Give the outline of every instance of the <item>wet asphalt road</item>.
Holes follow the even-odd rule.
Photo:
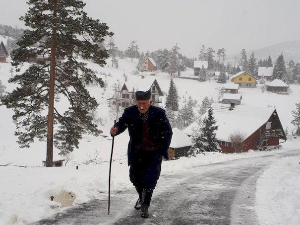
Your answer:
[[[242,224],[253,225],[258,224],[254,208],[256,181],[263,169],[273,161],[285,156],[294,155],[299,155],[297,151],[278,153],[274,156],[267,156],[256,158],[241,159],[198,167],[187,172],[175,175],[161,176],[157,188],[154,192],[153,200],[149,209],[150,214],[150,218],[146,219],[140,218],[140,212],[133,209],[137,196],[133,189],[113,194],[111,200],[111,213],[107,216],[107,196],[103,196],[103,199],[97,199],[69,209],[62,213],[58,214],[53,217],[32,224],[35,225],[48,225],[52,224],[67,225],[72,224],[76,225],[103,224],[118,224],[123,225],[130,224],[167,224],[165,225],[204,224],[213,225]]]

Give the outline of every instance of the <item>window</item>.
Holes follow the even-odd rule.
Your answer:
[[[122,107],[125,107],[125,102],[122,102]]]
[[[242,78],[240,76],[239,81],[242,81]]]
[[[248,81],[251,81],[251,78],[248,78]]]
[[[152,89],[152,91],[155,91],[155,86],[153,86]]]

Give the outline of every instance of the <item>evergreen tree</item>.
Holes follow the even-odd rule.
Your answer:
[[[204,115],[211,106],[211,102],[208,98],[207,95],[202,101],[199,111],[199,116],[200,116]]]
[[[180,49],[177,44],[172,48],[172,49],[169,56],[169,60],[170,66],[168,67],[168,71],[171,76],[173,76],[177,71],[177,75],[181,74],[180,73],[180,66],[179,53],[179,49]]]
[[[181,128],[187,127],[189,125],[194,121],[194,117],[195,117],[193,109],[193,101],[191,97],[190,95],[188,101],[185,101],[185,103],[181,109],[179,111],[178,117],[178,121],[181,125],[182,124]]]
[[[295,64],[293,60],[290,60],[288,64],[287,72],[287,76],[289,83],[294,83],[295,79],[294,78],[294,74]]]
[[[172,78],[170,80],[170,85],[166,101],[166,108],[170,109],[174,111],[178,111],[179,107],[178,100],[178,95],[177,90]]]
[[[284,57],[282,53],[277,59],[275,64],[274,66],[273,73],[272,75],[273,79],[279,79],[285,82],[287,82],[287,80],[286,73],[287,75],[285,64]]]
[[[193,138],[193,140],[194,144],[192,148],[194,152],[194,153],[207,152],[215,152],[219,150],[218,144],[216,138],[216,132],[218,128],[218,126],[214,125],[217,123],[216,122],[213,115],[213,109],[209,108],[207,117],[203,119],[202,126],[200,129],[200,133],[196,134]]]
[[[205,46],[206,45],[202,45],[202,47],[199,54],[199,60],[202,61],[207,61],[207,52]]]
[[[252,52],[252,53],[249,60],[248,70],[249,72],[252,76],[256,76],[257,74],[257,68],[256,59],[254,55],[254,52]]]
[[[227,82],[227,78],[224,68],[222,68],[220,72],[220,74],[218,78],[218,81],[216,82],[221,83],[226,83]]]
[[[171,127],[177,127],[177,120],[175,112],[171,109],[170,108],[166,108],[166,115],[170,123]]]
[[[204,67],[203,65],[201,69],[200,67],[199,76],[199,81],[203,82],[206,81],[207,81],[207,73],[205,68]]]
[[[1,79],[0,81],[0,98],[1,98],[6,88],[2,83]]]
[[[140,71],[144,71],[144,69],[143,65],[146,59],[145,54],[144,56],[144,52],[143,51],[140,55],[139,60],[137,67],[138,70]]]
[[[108,26],[98,20],[92,20],[83,10],[85,3],[79,0],[51,0],[47,1],[41,0],[28,0],[29,9],[25,16],[21,18],[29,29],[25,30],[24,34],[18,44],[19,48],[12,52],[13,65],[15,66],[18,73],[8,82],[18,84],[17,88],[3,98],[3,103],[14,110],[13,118],[17,129],[18,142],[21,147],[29,147],[36,137],[41,140],[47,139],[47,151],[46,166],[50,168],[53,164],[53,142],[62,154],[72,151],[78,145],[83,133],[90,133],[96,135],[100,133],[96,123],[94,123],[92,114],[98,106],[96,99],[89,94],[86,85],[93,84],[103,85],[103,81],[97,77],[94,71],[86,67],[86,63],[79,60],[79,56],[86,60],[90,59],[102,67],[108,55],[106,50],[99,48],[105,37],[113,35],[108,30]],[[29,59],[34,59],[41,55],[45,58],[30,65],[26,72],[20,73],[20,66]],[[62,97],[70,103],[69,107],[55,105]],[[57,130],[54,136],[54,123]],[[48,115],[44,114],[48,108]]]
[[[139,56],[139,48],[137,44],[137,41],[133,40],[133,42],[132,40],[127,50],[125,51],[125,55],[130,58],[131,58],[131,61],[133,61],[133,58],[138,58]]]
[[[248,65],[248,61],[246,51],[245,49],[242,49],[241,53],[240,66],[242,66],[242,70],[246,72],[250,71],[249,70]]]
[[[213,69],[214,67],[214,56],[215,58],[214,54],[215,52],[212,48],[208,48],[207,51],[207,57],[208,65],[208,69]]]
[[[293,119],[291,123],[297,127],[297,131],[296,132],[299,136],[300,134],[300,103],[297,103],[296,106],[296,110],[293,110],[292,113],[294,119]]]
[[[270,55],[267,60],[267,67],[273,67],[273,63]]]

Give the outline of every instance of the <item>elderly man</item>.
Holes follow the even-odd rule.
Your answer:
[[[168,150],[171,140],[172,134],[172,130],[164,110],[158,107],[152,106],[152,101],[150,100],[151,94],[150,90],[145,92],[141,91],[136,91],[136,105],[126,108],[116,124],[116,126],[111,128],[111,135],[118,135],[128,128],[130,139],[128,146],[128,163],[130,167],[129,172],[130,180],[135,187],[139,196],[134,208],[138,210],[141,209],[141,217],[145,218],[149,217],[148,208],[149,208],[153,192],[159,178],[161,170],[162,156],[166,159],[168,159]]]

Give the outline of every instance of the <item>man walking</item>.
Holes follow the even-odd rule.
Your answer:
[[[121,133],[128,128],[130,139],[128,146],[128,163],[130,167],[129,173],[130,179],[137,191],[139,196],[134,208],[138,210],[141,209],[141,217],[147,218],[149,217],[148,208],[149,208],[153,192],[159,178],[161,170],[162,156],[166,159],[168,159],[168,150],[171,140],[172,134],[172,130],[164,110],[158,107],[152,106],[150,89],[146,92],[140,91],[136,91],[136,105],[126,108],[123,114],[119,119],[115,127],[112,127],[110,132],[113,136]]]

